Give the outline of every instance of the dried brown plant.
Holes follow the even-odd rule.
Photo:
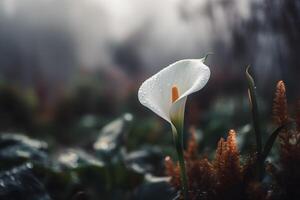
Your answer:
[[[277,84],[276,88],[275,95],[273,102],[273,111],[272,115],[273,119],[273,123],[278,126],[281,126],[287,124],[289,120],[288,107],[287,99],[286,94],[286,89],[285,85],[283,81],[279,81]],[[285,128],[280,132],[279,136],[280,140],[281,147],[282,145],[281,152],[282,152],[288,149],[289,149],[289,132],[287,128]]]
[[[236,134],[235,130],[230,130],[228,134],[227,140],[220,138],[216,152],[215,159],[211,161],[204,157],[200,158],[197,151],[198,147],[195,137],[195,130],[191,129],[192,136],[190,137],[185,155],[189,187],[189,199],[195,200],[199,199],[210,200],[222,200],[226,199],[239,200],[245,199],[246,189],[248,185],[244,183],[244,166],[241,165],[240,160],[240,155],[237,147]],[[170,184],[179,191],[180,189],[180,185],[179,166],[172,161],[170,157],[167,157],[165,162],[166,172],[171,178]],[[261,189],[257,184],[255,188],[250,185],[248,187],[251,191],[258,190],[257,188]]]
[[[275,94],[273,105],[273,121],[275,124],[279,126],[283,125],[288,122],[289,118],[288,111],[288,107],[286,95],[286,88],[284,83],[282,80],[277,83]]]
[[[296,119],[295,117],[296,124],[296,128],[284,128],[279,135],[280,145],[280,168],[273,167],[269,167],[268,171],[273,175],[276,182],[279,195],[281,199],[287,199],[291,200],[296,199],[300,199],[300,192],[298,188],[300,183],[300,169],[299,171],[300,163],[300,102],[299,102],[296,109]],[[274,100],[273,109],[273,118],[277,125],[283,125],[289,122],[289,115],[288,111],[287,106],[286,90],[283,82],[279,80],[277,87]]]
[[[260,166],[257,161],[258,157],[256,152],[252,153],[241,162],[241,157],[237,146],[236,131],[230,130],[228,134],[227,139],[221,138],[218,143],[214,160],[210,162],[207,158],[199,156],[197,149],[198,147],[196,140],[194,127],[190,130],[192,134],[189,140],[185,154],[186,165],[189,185],[189,199],[194,200],[200,199],[205,200],[300,200],[300,194],[299,186],[300,182],[300,100],[297,104],[295,119],[296,127],[291,127],[285,126],[294,120],[289,116],[285,85],[283,81],[279,81],[276,88],[275,96],[273,106],[273,120],[274,124],[281,128],[279,134],[280,147],[279,152],[280,153],[279,164],[267,163],[265,166],[268,173],[272,177],[270,182],[264,183],[260,182],[258,170]],[[180,185],[179,166],[172,161],[168,156],[166,159],[166,172],[171,178],[170,184],[179,191]]]
[[[237,148],[236,137],[236,133],[234,130],[230,130],[226,142],[222,137],[219,141],[214,162],[214,167],[219,178],[219,184],[221,185],[226,184],[226,186],[231,187],[231,185],[235,185],[239,183],[241,179],[241,173],[240,156]]]
[[[213,162],[217,177],[218,182],[216,190],[223,198],[230,199],[239,199],[241,187],[243,187],[242,180],[242,168],[240,162],[240,155],[237,146],[236,137],[236,133],[234,130],[230,130],[228,134],[227,141],[222,138],[219,140],[218,145],[216,152],[215,160]]]

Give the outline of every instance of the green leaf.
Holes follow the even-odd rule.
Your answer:
[[[7,133],[1,133],[0,136],[0,169],[2,170],[11,168],[25,163],[29,161],[35,163],[43,163],[47,162],[48,158],[47,150],[49,146],[45,142],[38,140],[32,139],[26,136],[21,134]]]
[[[270,152],[275,141],[277,137],[282,130],[286,128],[290,125],[292,124],[290,123],[286,123],[288,124],[285,124],[277,128],[269,137],[264,147],[264,149],[262,155],[262,159],[264,162],[266,158]]]
[[[1,185],[0,190],[0,199],[13,200],[13,199],[32,200],[49,200],[51,199],[44,186],[42,182],[33,174],[32,169],[32,164],[28,163],[17,167],[13,167],[12,169],[5,171],[1,171],[0,176],[0,181]]]
[[[248,82],[250,103],[251,107],[254,130],[256,138],[256,142],[257,150],[258,155],[261,156],[262,148],[262,142],[261,129],[259,121],[259,116],[257,100],[256,89],[255,83],[253,77],[250,75],[249,70],[250,66],[248,66],[246,70],[246,77]]]
[[[253,123],[255,136],[256,138],[256,142],[257,160],[257,173],[259,180],[262,180],[264,172],[264,163],[262,159],[262,140],[261,129],[259,121],[259,113],[258,109],[257,98],[255,82],[252,76],[250,75],[249,70],[250,66],[248,66],[246,70],[246,76],[248,83],[248,90],[250,103],[252,115],[252,119]]]

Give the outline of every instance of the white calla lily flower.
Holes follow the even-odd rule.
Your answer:
[[[210,75],[210,69],[204,64],[205,58],[200,59],[189,59],[177,61],[163,69],[145,81],[141,86],[138,92],[139,101],[144,105],[171,124],[175,146],[177,151],[178,159],[180,166],[180,171],[182,186],[182,190],[185,200],[188,198],[188,185],[183,152],[183,127],[185,106],[188,95],[200,90],[205,86],[209,79]]]
[[[204,58],[200,59],[187,59],[178,61],[168,66],[157,73],[145,81],[141,86],[138,93],[138,97],[141,104],[148,108],[167,121],[171,124],[173,129],[177,126],[176,123],[183,122],[184,117],[185,105],[187,98],[187,96],[201,89],[205,86],[209,79],[210,75],[210,71],[208,67],[204,64]]]

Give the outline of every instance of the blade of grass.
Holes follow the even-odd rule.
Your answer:
[[[258,171],[259,169],[258,173],[259,179],[262,179],[263,173],[263,169],[262,150],[262,140],[261,129],[259,119],[259,114],[258,109],[257,98],[255,82],[253,78],[250,74],[249,72],[250,66],[247,66],[246,72],[246,76],[248,83],[248,91],[250,103],[251,111],[252,115],[252,119],[254,130],[255,135],[256,139],[256,149],[258,157],[258,166],[259,164]]]
[[[250,75],[249,70],[250,66],[248,66],[246,70],[246,77],[248,82],[249,90],[249,96],[251,108],[254,130],[256,138],[256,144],[257,152],[260,156],[261,155],[262,147],[261,130],[259,120],[259,116],[257,100],[256,89],[255,83],[253,77]]]
[[[264,149],[262,153],[262,160],[264,161],[268,155],[271,150],[272,147],[278,135],[285,126],[283,126],[285,125],[281,126],[274,131],[269,137],[265,145]]]
[[[285,124],[277,128],[269,137],[264,147],[264,149],[262,153],[262,159],[264,162],[270,152],[275,141],[280,132],[284,129],[291,125],[291,123],[286,123],[288,124]]]

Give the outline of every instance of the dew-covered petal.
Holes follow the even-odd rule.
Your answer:
[[[180,95],[179,99],[173,103],[175,104],[190,94],[195,92],[199,90],[204,87],[208,80],[210,75],[210,71],[208,67],[203,63],[203,59],[187,59],[185,60],[181,60],[170,65],[160,71],[145,81],[141,86],[139,90],[138,95],[139,100],[142,104],[150,109],[164,119],[171,123],[170,111],[173,104],[172,102],[171,91],[174,85],[178,88]]]

